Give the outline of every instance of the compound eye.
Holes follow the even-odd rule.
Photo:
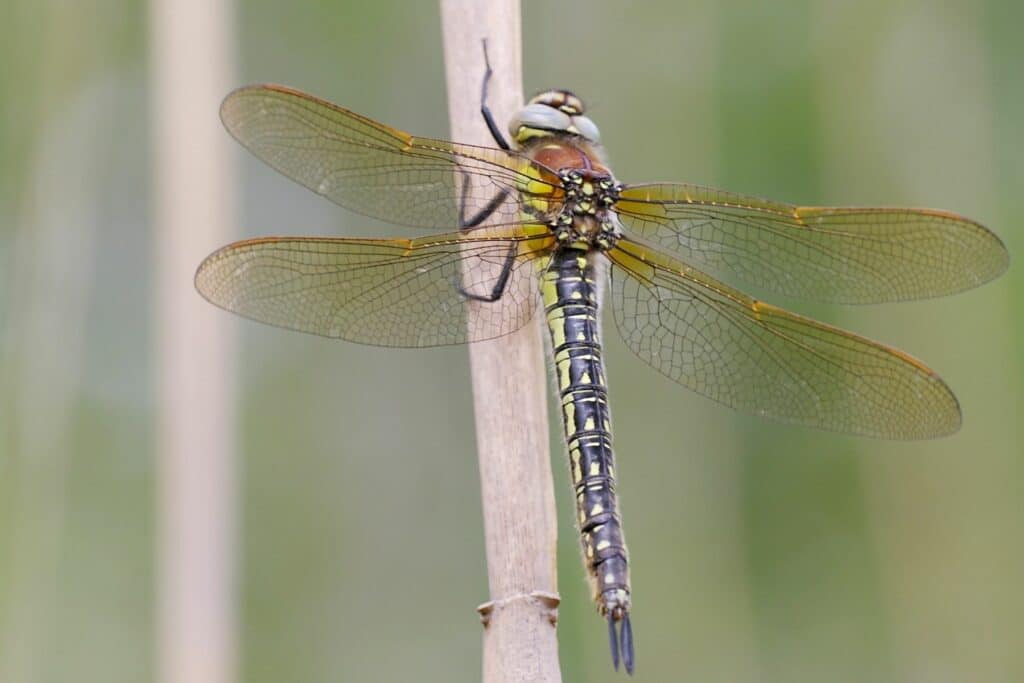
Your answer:
[[[571,116],[577,116],[582,115],[585,109],[582,101],[575,95],[566,91],[562,91],[563,99],[559,107],[560,109]]]
[[[569,91],[553,89],[539,93],[529,100],[529,104],[542,104],[559,110],[571,116],[581,115],[584,111],[584,106],[581,100],[575,95]]]
[[[509,124],[509,130],[513,137],[517,137],[522,127],[560,132],[566,132],[572,124],[572,119],[566,114],[546,104],[532,103],[525,106],[513,116]]]
[[[598,127],[586,116],[579,115],[572,117],[572,123],[579,135],[585,139],[595,143],[600,142],[600,135]]]

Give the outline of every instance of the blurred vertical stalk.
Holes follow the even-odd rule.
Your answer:
[[[192,287],[193,270],[206,254],[230,239],[235,223],[235,186],[228,139],[217,117],[220,100],[234,83],[233,4],[226,0],[151,0],[150,11],[151,112],[153,117],[154,201],[157,284],[155,292],[158,388],[158,573],[157,632],[158,680],[164,683],[225,683],[236,679],[237,638],[235,593],[236,539],[235,383],[230,319],[202,301]]]
[[[529,681],[543,683],[560,682],[555,624],[557,609],[556,540],[557,534],[546,405],[546,367],[538,317],[515,334],[470,346],[470,354],[488,569],[490,601],[480,609],[485,623],[483,646],[483,680],[487,683]],[[494,145],[480,114],[480,90],[485,68],[481,41],[486,38],[493,72],[488,102],[498,122],[505,122],[522,102],[520,11],[518,0],[508,0],[480,3],[469,0],[441,0],[451,136],[462,143]]]

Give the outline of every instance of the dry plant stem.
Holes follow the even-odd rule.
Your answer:
[[[487,555],[490,601],[480,608],[483,619],[483,680],[487,683],[531,681],[545,683],[560,682],[555,627],[558,601],[555,556],[557,531],[550,460],[546,400],[546,369],[539,316],[519,332],[491,341],[471,345],[470,352]],[[480,113],[480,90],[485,69],[482,40],[486,38],[493,72],[488,102],[498,122],[505,122],[522,101],[519,1],[441,0],[452,139],[460,142],[494,146]]]
[[[150,0],[154,184],[154,220],[156,231],[156,336],[158,379],[157,453],[159,458],[157,680],[163,683],[229,683],[236,678],[235,555],[236,542],[235,409],[231,319],[203,301],[192,288],[193,271],[207,252],[233,238],[235,198],[230,141],[216,117],[220,101],[233,84],[232,3],[227,0]]]

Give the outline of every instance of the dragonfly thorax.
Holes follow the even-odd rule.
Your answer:
[[[619,225],[611,209],[618,200],[622,187],[612,176],[589,169],[567,168],[559,171],[559,176],[565,195],[565,201],[560,211],[550,223],[556,238],[563,244],[583,243],[602,249],[610,249],[621,236]]]

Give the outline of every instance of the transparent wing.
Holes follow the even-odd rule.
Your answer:
[[[539,165],[519,155],[501,150],[415,137],[309,95],[282,86],[262,85],[241,88],[228,95],[221,106],[221,117],[228,131],[256,156],[286,176],[346,208],[398,224],[420,227],[459,226],[460,205],[467,219],[505,192],[493,215],[496,222],[511,222],[519,216],[521,192],[548,196],[555,188],[539,178],[544,172]]]
[[[533,263],[548,253],[554,241],[545,227],[516,226],[512,228],[490,228],[487,235],[461,232],[411,240],[379,240],[327,238],[271,238],[248,240],[228,245],[207,257],[196,272],[195,283],[200,293],[213,304],[260,322],[295,330],[372,345],[418,347],[454,344],[502,336],[519,328],[531,318],[538,302]],[[500,300],[487,302],[466,298],[464,291],[477,296],[490,296],[501,281],[505,282]]]
[[[960,425],[960,409],[952,392],[934,372],[908,355],[878,343],[753,299],[671,258],[623,238],[608,254],[612,262],[612,298],[616,321],[626,343],[637,355],[668,377],[713,400],[748,413],[845,433],[900,439],[929,438],[953,433]]]
[[[1008,253],[998,237],[980,224],[952,213],[923,209],[800,207],[693,185],[677,184],[652,184],[626,187],[616,209],[628,231],[675,253],[682,259],[723,277],[735,276],[743,282],[785,295],[815,300],[845,303],[879,303],[946,295],[979,285],[998,276],[1008,265]]]

